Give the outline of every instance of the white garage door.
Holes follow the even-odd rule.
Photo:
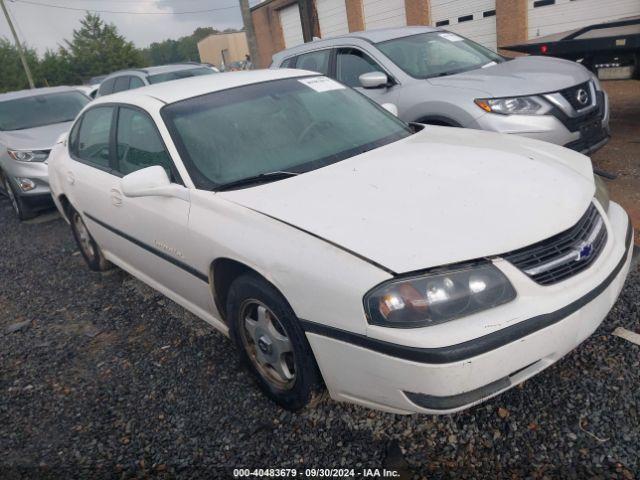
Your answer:
[[[304,43],[303,31],[302,29],[300,13],[298,4],[293,5],[279,10],[279,16],[284,38],[285,47],[288,48]]]
[[[431,16],[433,25],[455,32],[495,51],[497,47],[497,42],[495,8],[495,0],[431,0]]]
[[[640,0],[528,0],[528,22],[529,27],[528,32],[529,39],[576,29],[596,23],[614,20],[628,16],[640,15]]]
[[[345,34],[349,32],[346,5],[344,0],[317,0],[316,7],[320,26],[321,38],[327,38],[333,36]]]
[[[364,0],[363,3],[365,29],[370,29],[406,26],[405,0]]]

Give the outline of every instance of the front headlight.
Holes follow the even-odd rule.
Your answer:
[[[503,273],[491,263],[477,263],[459,267],[455,269],[388,281],[374,288],[364,298],[365,309],[370,323],[389,327],[412,328],[439,324],[507,303],[516,297],[516,291]]]
[[[536,96],[525,96],[521,97],[503,98],[480,99],[476,99],[474,103],[487,112],[508,115],[514,114],[529,115],[543,115],[547,113],[552,109],[551,105],[540,98]]]
[[[26,150],[21,150],[7,149],[7,152],[11,158],[17,161],[26,162],[44,162],[48,157],[50,151]]]

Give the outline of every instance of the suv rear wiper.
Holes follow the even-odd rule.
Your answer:
[[[213,188],[214,191],[223,191],[245,186],[271,182],[299,175],[295,172],[281,171],[273,171],[252,176],[219,185]]]

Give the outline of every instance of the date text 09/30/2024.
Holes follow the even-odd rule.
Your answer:
[[[361,469],[339,468],[309,468],[302,470],[291,468],[267,468],[263,469],[233,469],[233,478],[248,478],[252,477],[259,478],[396,478],[400,477],[399,471],[382,468],[367,468]]]

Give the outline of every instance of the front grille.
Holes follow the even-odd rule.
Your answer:
[[[559,92],[571,105],[576,111],[579,111],[589,107],[593,104],[592,94],[589,81],[582,84],[562,90]],[[578,99],[583,98],[583,103]]]
[[[587,269],[599,256],[607,241],[607,231],[602,218],[595,206],[591,204],[587,211],[575,226],[548,239],[509,253],[502,256],[539,284],[547,286],[563,281]]]

